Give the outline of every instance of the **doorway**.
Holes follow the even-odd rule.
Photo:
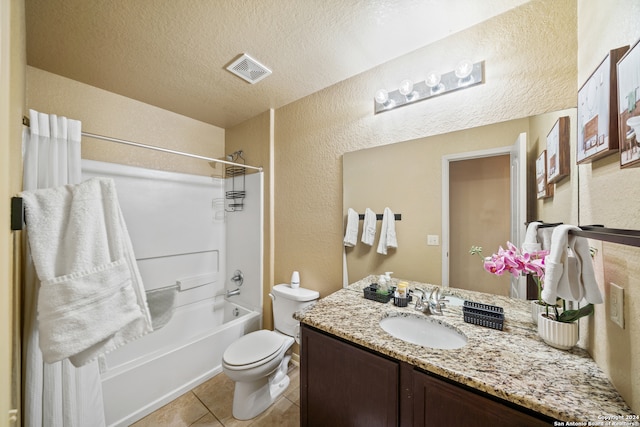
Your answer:
[[[507,240],[520,245],[525,236],[527,171],[526,159],[527,147],[526,133],[521,133],[513,145],[494,149],[443,156],[442,163],[442,285],[507,295],[517,298],[526,298],[526,280],[508,275],[494,276],[484,272],[481,261],[478,257],[468,253],[471,246],[483,246],[483,256],[488,256],[495,252],[500,245],[505,246]],[[450,170],[453,165],[458,182],[453,184],[463,192],[456,196],[455,206],[451,206],[450,185]],[[486,281],[495,283],[476,286],[477,283]],[[478,161],[478,163],[464,163],[454,164],[463,161]],[[451,272],[455,269],[455,275],[452,282]],[[506,217],[498,218],[502,213],[507,213]],[[450,214],[455,207],[455,214]],[[477,234],[478,230],[484,234]]]
[[[453,161],[449,165],[450,240],[449,245],[449,284],[453,287],[500,295],[509,296],[510,285],[508,276],[497,276],[484,273],[480,258],[468,253],[471,246],[483,246],[483,256],[490,256],[500,245],[505,246],[505,242],[510,239],[510,156],[506,154],[494,156]]]

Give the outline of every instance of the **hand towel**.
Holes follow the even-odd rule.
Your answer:
[[[364,216],[363,230],[362,233],[361,242],[367,245],[372,246],[374,242],[375,238],[376,230],[376,215],[370,208],[366,208]]]
[[[569,230],[579,230],[579,228],[571,225],[558,225],[553,231],[549,255],[545,259],[545,275],[542,293],[542,299],[549,304],[555,304],[557,296],[569,301],[581,302],[584,298],[588,303],[598,304],[603,302],[601,293],[596,281],[587,240],[579,236],[569,235]]]
[[[541,245],[538,241],[537,237],[538,231],[538,227],[542,224],[539,222],[532,222],[528,224],[525,236],[525,240],[522,245],[522,250],[529,253],[533,252],[538,251],[542,249]]]
[[[395,229],[395,215],[387,206],[384,210],[379,242],[377,250],[379,254],[387,255],[387,248],[397,248],[397,239]]]
[[[357,212],[349,207],[347,215],[347,222],[345,234],[343,242],[345,247],[354,247],[357,242],[357,238],[359,222],[359,216]]]
[[[152,331],[152,325],[142,282],[135,259],[131,243],[117,198],[114,181],[107,178],[93,178],[79,184],[23,192],[28,228],[28,239],[36,271],[41,283],[38,299],[39,343],[45,362],[51,363],[68,358],[76,366],[83,366],[101,355]]]

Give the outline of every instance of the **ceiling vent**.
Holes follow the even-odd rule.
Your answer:
[[[261,80],[270,75],[273,72],[246,54],[242,54],[239,58],[229,65],[226,69],[239,77],[252,84],[256,83]]]

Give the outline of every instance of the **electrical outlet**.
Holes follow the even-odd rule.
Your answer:
[[[624,289],[612,282],[610,282],[610,293],[609,297],[610,311],[610,317],[613,322],[617,324],[624,329]]]
[[[427,238],[427,245],[435,245],[435,246],[439,245],[439,235],[428,235]]]

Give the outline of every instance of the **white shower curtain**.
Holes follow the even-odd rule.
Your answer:
[[[40,287],[25,238],[26,258],[24,287],[23,382],[24,427],[100,427],[105,425],[102,391],[98,362],[93,362],[80,368],[74,367],[68,359],[52,364],[44,363],[38,343],[37,298]],[[81,158],[80,153],[81,125],[78,121],[30,110],[30,129],[25,129],[23,135],[23,159],[24,167],[23,190],[31,190],[79,183],[81,179]]]

